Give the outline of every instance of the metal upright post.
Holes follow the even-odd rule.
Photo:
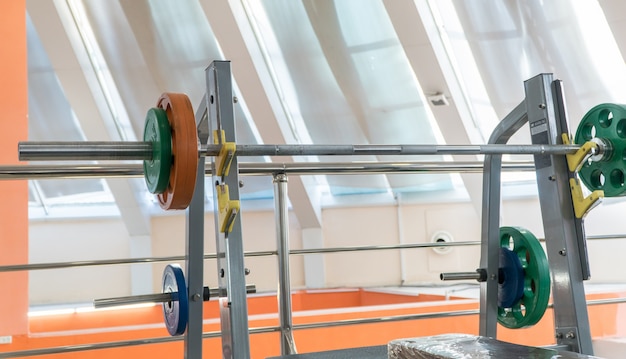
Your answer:
[[[499,239],[501,190],[501,177],[502,155],[486,155],[484,160],[483,181],[483,190],[481,248],[480,268],[486,273],[486,281],[482,282],[480,288],[480,301],[479,332],[481,336],[496,338],[497,328],[497,317],[498,313],[497,304],[499,257],[500,240]],[[527,122],[525,102],[522,102],[497,125],[489,139],[489,144],[505,144],[513,134]]]
[[[232,156],[232,162],[228,174],[218,174],[215,163],[213,163],[212,177],[216,234],[217,264],[219,283],[219,301],[222,341],[222,358],[250,359],[250,345],[249,341],[247,297],[245,282],[244,253],[243,248],[242,225],[238,215],[235,211],[231,228],[225,231],[221,230],[221,226],[218,214],[220,210],[218,200],[220,192],[228,185],[229,200],[239,201],[239,180],[237,156]],[[207,101],[209,120],[210,139],[212,143],[222,143],[220,131],[223,131],[225,142],[235,142],[236,138],[231,71],[229,61],[215,61],[206,69],[207,91]]]
[[[274,174],[273,180],[274,184],[275,210],[277,242],[278,266],[278,273],[279,279],[277,296],[278,298],[278,308],[281,333],[281,355],[297,354],[297,352],[293,336],[292,319],[291,291],[290,286],[289,245],[289,221],[288,216],[287,175],[283,173]]]
[[[575,217],[569,180],[569,172],[565,156],[538,154],[535,158],[536,176],[546,241],[547,254],[551,268],[552,290],[557,343],[561,345],[568,345],[572,351],[592,355],[593,353],[583,281],[588,271],[584,268],[586,253],[580,252],[585,249],[579,242],[582,222]],[[562,143],[561,135],[568,132],[567,124],[562,111],[564,100],[560,91],[560,82],[553,82],[552,74],[541,74],[525,82],[527,112],[533,144],[545,144],[554,145]]]
[[[186,275],[189,299],[188,322],[184,343],[185,351],[185,358],[194,359],[202,358],[203,311],[203,301],[204,241],[204,199],[205,195],[204,184],[204,176],[205,158],[200,157],[198,161],[196,187],[190,204],[186,211]],[[206,101],[202,102],[196,113],[196,122],[199,140],[202,144],[208,140],[208,125],[206,119]]]

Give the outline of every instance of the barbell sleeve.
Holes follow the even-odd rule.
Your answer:
[[[18,147],[19,159],[22,161],[40,161],[63,160],[151,160],[153,147],[151,142],[142,142],[120,141],[115,142],[97,141],[76,141],[74,142],[19,142]]]
[[[94,308],[98,309],[119,306],[147,303],[163,303],[177,300],[178,292],[171,292],[169,293],[163,293],[139,295],[120,297],[96,299],[93,302]],[[211,298],[219,296],[219,288],[210,288],[205,286],[203,292],[203,300],[207,301]],[[256,293],[256,287],[253,283],[246,285],[246,292],[249,294]]]
[[[480,282],[485,281],[486,273],[480,270],[473,272],[460,272],[440,273],[440,280],[444,281],[457,280],[476,280]]]
[[[345,155],[471,155],[490,154],[507,154],[516,155],[543,154],[562,155],[576,152],[581,147],[577,145],[505,145],[495,144],[473,145],[298,145],[288,144],[282,145],[261,144],[257,145],[236,145],[236,156],[322,156]],[[124,141],[112,142],[31,142],[18,143],[19,160],[24,161],[82,160],[152,160],[152,143]],[[222,146],[212,144],[199,146],[199,156],[217,156]]]

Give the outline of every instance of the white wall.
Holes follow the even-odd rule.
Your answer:
[[[51,221],[31,221],[29,228],[29,263],[60,262],[119,258],[127,258],[129,254],[129,238],[124,223],[119,219],[99,219],[101,220]],[[30,271],[29,282],[29,292],[31,305],[57,303],[89,302],[93,299],[126,295],[130,294],[130,273],[128,265],[118,265],[114,266],[82,267],[59,269]]]
[[[446,230],[458,241],[478,240],[480,233],[480,219],[470,203],[446,203],[442,204],[412,204],[350,208],[328,208],[323,211],[323,234],[326,247],[407,243],[429,242],[434,232]],[[447,254],[441,255],[430,249],[411,249],[400,252],[393,250],[325,254],[326,283],[330,287],[400,285],[403,279],[405,284],[439,283],[439,273],[445,271],[474,271],[479,264],[480,254],[478,246],[455,247]],[[94,259],[124,258],[129,256],[129,238],[121,219],[96,220],[33,222],[30,226],[30,263]],[[130,295],[129,265],[32,271],[30,278],[31,304],[89,301],[95,298]],[[588,242],[593,283],[624,282],[622,253],[626,253],[626,240],[604,240]],[[152,247],[154,256],[183,255],[185,246],[185,219],[183,213],[152,218]],[[271,250],[276,248],[274,215],[272,211],[243,211],[244,246],[246,251]],[[615,202],[595,208],[586,220],[586,234],[626,233],[626,221],[622,215],[626,210],[626,202]],[[502,214],[502,224],[529,228],[538,237],[544,237],[538,202],[533,199],[504,202]],[[260,291],[276,291],[277,266],[275,257],[246,258],[246,267],[252,271],[247,278],[248,283],[254,283]],[[304,288],[303,256],[291,256],[291,279],[293,288]],[[209,213],[205,221],[205,253],[215,253],[213,218]],[[301,248],[301,230],[292,213],[290,220],[290,240],[292,249]],[[215,260],[205,262],[205,285],[215,286],[217,282]],[[163,263],[153,266],[153,289],[159,291]]]

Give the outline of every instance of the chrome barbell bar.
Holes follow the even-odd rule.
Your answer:
[[[276,162],[258,163],[239,163],[239,174],[247,176],[260,175],[272,175],[276,173],[285,173],[289,175],[342,174],[377,174],[400,173],[483,173],[483,163],[479,161],[456,161],[434,162],[430,161],[382,162],[364,161],[362,162],[305,162],[283,163]],[[61,165],[34,165],[0,166],[0,180],[42,179],[57,178],[67,179],[92,177],[105,178],[140,177],[144,175],[142,164],[122,163],[124,164],[83,164]],[[533,161],[513,161],[503,163],[502,171],[512,172],[534,171],[535,167]],[[212,165],[208,164],[205,168],[205,174],[210,175],[212,170]]]
[[[562,155],[576,152],[581,147],[577,145],[506,145],[494,144],[472,145],[302,145],[281,145],[260,144],[256,145],[236,145],[236,156],[322,156],[345,155],[462,155],[503,154],[520,155],[545,154]],[[76,142],[22,142],[18,143],[19,160],[26,161],[77,160],[152,160],[152,143],[123,141],[113,142],[94,142],[78,141]],[[198,146],[198,156],[215,156],[219,154],[222,146],[218,144],[211,144]]]
[[[148,294],[109,298],[96,299],[92,302],[95,309],[144,303],[161,303],[173,301],[177,301],[178,292],[165,292],[167,293]],[[203,300],[207,301],[211,298],[217,297],[220,292],[219,288],[211,288],[204,286]],[[256,287],[253,283],[246,285],[246,293],[251,294],[256,293]]]

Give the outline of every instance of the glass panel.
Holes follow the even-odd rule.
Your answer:
[[[83,3],[91,26],[110,71],[139,138],[142,137],[145,114],[148,108],[154,107],[162,92],[182,92],[188,95],[195,109],[200,103],[206,88],[204,69],[214,60],[224,59],[200,4],[196,1],[170,2],[143,0],[128,2],[83,0]],[[236,104],[237,132],[238,141],[242,143],[258,143],[245,115],[245,103],[239,95],[240,101]]]
[[[540,73],[551,72],[564,81],[568,111],[573,133],[581,117],[592,107],[600,103],[615,101],[625,92],[626,69],[621,55],[601,9],[597,2],[544,1],[538,0],[488,3],[453,0],[453,4],[492,103],[499,118],[503,117],[524,98],[523,81]],[[447,23],[455,13],[440,11]]]
[[[256,25],[281,89],[288,101],[286,106],[292,118],[302,118],[305,129],[295,128],[296,132],[307,131],[314,144],[438,144],[434,122],[425,103],[424,97],[381,1],[350,2],[346,1],[296,2],[295,1],[248,2],[249,11]],[[352,176],[326,176],[332,195],[377,192],[432,189],[448,189],[452,187],[450,176],[444,175]],[[380,156],[328,156],[320,159],[324,161],[425,160],[442,160],[442,157],[424,156]]]
[[[35,141],[44,140],[57,140],[76,141],[85,140],[77,122],[74,114],[59,82],[30,17],[27,17],[27,32],[29,109],[29,140]]]
[[[524,99],[523,81],[540,73],[554,73],[556,78],[563,80],[571,133],[575,133],[579,121],[591,107],[604,102],[622,102],[620,98],[626,89],[626,67],[598,2],[543,1],[539,0],[489,3],[448,0],[428,2],[441,16],[440,28],[451,41],[454,58],[463,60],[457,62],[460,74],[475,109],[482,109],[488,111],[475,118],[489,117],[489,107],[493,108],[498,118],[502,118]],[[526,125],[511,139],[510,143],[530,143],[530,134]],[[516,181],[534,179],[534,173],[522,174],[505,174],[502,178],[511,182]],[[476,122],[487,139],[497,121]],[[506,156],[507,159],[533,159],[530,157]]]
[[[28,77],[29,115],[29,140],[38,141],[51,141],[55,140],[68,141],[81,141],[85,139],[74,113],[66,97],[34,26],[31,20],[27,16]],[[107,193],[103,181],[98,179],[82,179],[80,180],[46,180],[36,181],[44,202],[48,199],[85,194],[96,195],[89,201],[96,201],[112,202],[112,197],[102,196]],[[76,203],[68,199],[68,203]]]
[[[142,138],[145,114],[148,108],[154,107],[162,92],[182,92],[188,95],[195,110],[199,105],[206,88],[205,77],[205,68],[214,60],[224,59],[207,20],[199,3],[195,1],[171,2],[140,0],[129,2],[111,1],[107,2],[84,0],[83,5],[110,74],[113,79],[128,113],[138,138]],[[235,113],[238,143],[258,144],[257,137],[245,105],[245,99],[238,95],[239,100],[235,105]],[[245,185],[241,190],[242,199],[264,197],[271,196],[271,179],[257,177],[245,178]],[[241,160],[248,162],[262,162],[267,160],[261,157],[249,157]]]

